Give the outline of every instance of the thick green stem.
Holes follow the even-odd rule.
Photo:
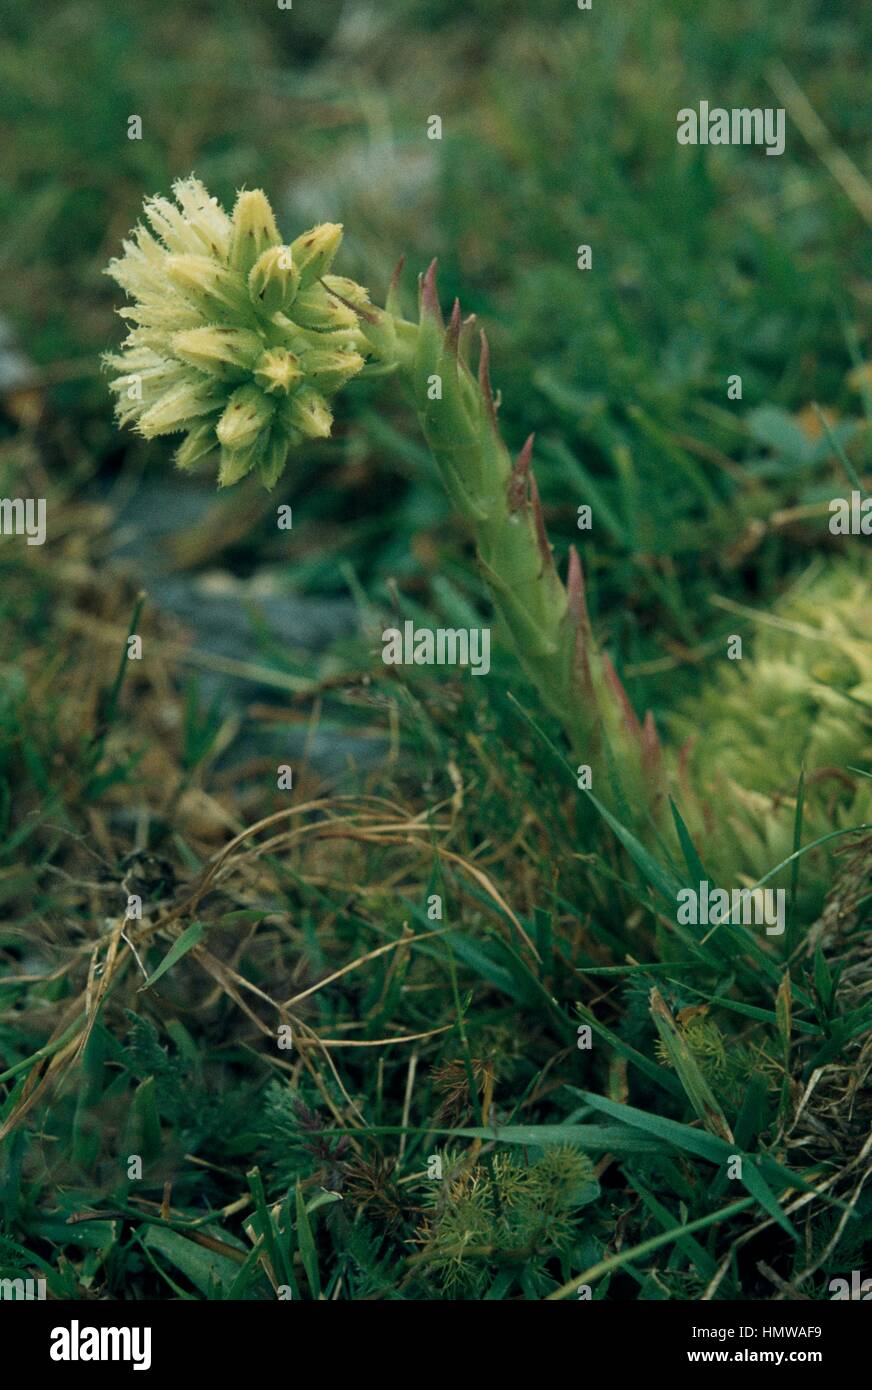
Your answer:
[[[570,550],[567,585],[560,580],[547,539],[537,487],[531,466],[532,436],[514,463],[500,434],[490,378],[488,341],[482,333],[477,380],[467,360],[472,321],[463,322],[457,301],[447,328],[443,322],[436,294],[434,265],[420,283],[420,324],[412,324],[393,313],[392,292],[386,312],[377,311],[362,327],[377,355],[395,365],[413,399],[423,433],[450,498],[469,528],[497,613],[511,637],[518,659],[549,712],[563,725],[575,754],[591,767],[607,758],[628,793],[649,799],[658,780],[659,751],[652,720],[638,723],[607,657],[596,650],[587,614],[581,565],[574,547]]]

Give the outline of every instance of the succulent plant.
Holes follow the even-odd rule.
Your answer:
[[[513,463],[500,434],[490,376],[487,338],[481,333],[477,374],[469,366],[473,319],[463,320],[458,302],[446,327],[436,297],[435,261],[419,284],[419,323],[408,322],[399,314],[396,275],[384,310],[373,305],[362,285],[328,274],[341,240],[341,227],[325,223],[284,246],[263,191],[241,192],[231,219],[193,176],[174,184],[176,204],[157,196],[144,204],[148,228],[139,226],[107,270],[135,301],[119,312],[133,326],[121,351],[104,359],[119,375],[111,382],[121,423],[131,423],[146,437],[184,432],[175,460],[186,470],[219,453],[219,485],[234,484],[255,469],[268,488],[280,477],[294,443],[331,434],[330,396],[361,371],[396,373],[409,392],[447,492],[470,528],[495,605],[513,640],[519,660],[552,714],[564,724],[576,753],[591,765],[601,756],[620,777],[629,799],[645,804],[658,786],[659,749],[652,721],[637,722],[610,662],[596,650],[587,616],[581,563],[572,549],[566,586],[559,578],[548,542],[532,466],[532,437]]]
[[[563,583],[548,543],[532,463],[532,436],[514,462],[501,436],[484,332],[475,369],[471,366],[474,318],[464,319],[457,301],[446,325],[439,306],[434,263],[419,281],[419,322],[408,322],[399,311],[399,266],[383,309],[374,305],[362,285],[329,273],[341,239],[341,227],[324,223],[285,246],[263,191],[241,192],[230,219],[196,178],[174,184],[176,205],[157,196],[144,205],[150,230],[139,227],[108,271],[135,301],[119,312],[134,325],[120,354],[109,355],[120,418],[146,436],[185,433],[175,459],[185,469],[219,451],[219,484],[228,486],[255,469],[268,488],[279,478],[294,443],[331,433],[330,397],[361,372],[393,373],[407,389],[444,486],[473,538],[481,571],[522,666],[550,713],[563,725],[577,759],[596,768],[598,797],[635,816],[635,829],[666,816],[668,787],[676,793],[685,819],[707,849],[707,831],[717,822],[717,843],[703,859],[720,882],[752,879],[792,852],[797,778],[804,761],[807,771],[807,831],[850,823],[870,798],[844,766],[869,752],[869,709],[872,704],[872,654],[863,632],[865,585],[851,566],[838,568],[787,606],[755,656],[731,668],[674,722],[682,741],[704,727],[706,736],[666,766],[651,714],[639,721],[607,656],[597,648],[588,618],[581,561],[573,546]]]
[[[872,796],[870,777],[850,770],[872,757],[872,646],[868,634],[868,581],[862,564],[846,559],[809,572],[762,618],[750,654],[737,661],[724,661],[722,671],[670,721],[675,741],[686,746],[675,762],[675,794],[698,843],[705,866],[721,884],[755,879],[793,852],[800,773],[804,770],[802,841],[805,845],[835,829],[848,829],[868,821]],[[805,855],[799,862],[799,892],[810,894],[812,911],[819,910],[830,872],[830,856],[826,850]]]
[[[219,484],[226,487],[255,470],[270,489],[285,469],[290,448],[303,439],[330,436],[332,421],[329,399],[364,368],[367,348],[351,301],[367,299],[365,290],[348,280],[328,275],[343,235],[340,225],[327,223],[314,228],[287,245],[281,241],[270,204],[262,190],[240,192],[231,219],[197,179],[192,177],[173,184],[175,203],[157,196],[144,203],[148,227],[139,225],[107,271],[135,301],[119,311],[132,327],[120,353],[106,355],[105,363],[120,374],[111,382],[121,423],[133,423],[145,438],[184,433],[175,461],[186,469],[213,455],[219,459]]]

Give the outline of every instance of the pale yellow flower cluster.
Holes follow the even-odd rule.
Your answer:
[[[111,383],[121,424],[133,424],[144,437],[184,433],[175,461],[186,469],[214,454],[221,486],[234,483],[255,469],[266,486],[272,487],[285,469],[290,448],[303,439],[329,436],[332,426],[331,396],[363,369],[368,350],[354,306],[366,303],[367,292],[355,282],[328,274],[343,235],[339,224],[321,224],[288,245],[282,243],[268,199],[261,190],[241,191],[230,218],[197,178],[188,178],[173,185],[175,203],[157,196],[145,203],[147,226],[137,227],[107,271],[134,301],[119,312],[132,327],[120,353],[106,355],[105,362],[118,374]]]

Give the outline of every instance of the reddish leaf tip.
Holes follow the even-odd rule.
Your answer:
[[[642,736],[642,730],[640,724],[614,666],[607,654],[603,653],[602,660],[605,677],[608,684],[616,697],[623,714],[627,727],[641,742]]]
[[[448,327],[446,332],[445,343],[446,350],[457,354],[462,322],[461,309],[459,299],[455,298],[453,308]]]
[[[491,422],[496,428],[496,410],[490,376],[490,352],[489,343],[485,332],[482,328],[480,332],[480,340],[481,348],[479,360],[479,369],[478,374],[480,387]]]
[[[421,282],[421,307],[422,315],[429,314],[433,316],[442,327],[442,317],[439,305],[436,278],[438,261],[435,257],[431,262]]]
[[[508,504],[511,512],[517,512],[526,503],[528,479],[530,473],[534,434],[530,434],[514,463],[509,482],[508,495]]]
[[[405,254],[401,254],[392,275],[389,287],[388,294],[391,295],[395,293],[398,287],[406,262],[406,258]]]

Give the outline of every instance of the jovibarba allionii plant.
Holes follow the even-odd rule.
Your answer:
[[[596,788],[608,802],[613,779],[641,823],[646,809],[663,814],[665,798],[660,746],[650,713],[640,724],[607,656],[596,648],[588,619],[581,562],[571,547],[565,586],[555,568],[531,464],[532,437],[513,461],[501,436],[491,383],[487,339],[482,331],[476,372],[470,366],[474,319],[463,319],[457,301],[446,326],[436,291],[435,262],[419,280],[419,322],[409,322],[400,313],[397,270],[384,309],[373,305],[365,288],[330,271],[343,235],[340,225],[324,224],[283,245],[266,194],[258,190],[241,192],[229,218],[196,178],[176,182],[175,203],[155,197],[144,204],[149,228],[138,227],[108,271],[135,301],[120,312],[133,326],[120,354],[108,355],[120,418],[147,436],[184,433],[175,458],[183,469],[217,458],[219,484],[228,485],[255,471],[268,488],[280,477],[294,444],[332,432],[330,398],[357,375],[393,373],[407,391],[448,494],[470,531],[496,609],[513,641],[518,659],[582,761],[609,769]],[[795,817],[780,785],[763,792],[719,774],[717,793],[737,836],[716,874],[760,873],[789,852]],[[851,761],[869,738],[856,728],[867,692],[861,677],[850,704],[834,691],[835,710],[818,710],[814,727],[835,737],[819,741],[828,761]],[[760,758],[759,740],[744,738],[747,690],[712,691],[706,747],[721,747],[712,732],[723,725],[728,746],[723,767],[733,769],[736,747],[748,745],[755,767]],[[683,776],[684,758],[677,769],[681,796],[694,832],[706,839],[706,807],[715,787],[702,768],[693,788]],[[785,722],[784,691],[797,686],[796,652],[776,669],[769,655],[762,660],[760,690],[775,690],[774,724]],[[804,731],[820,702],[802,699],[787,717],[789,728]],[[851,592],[848,620],[853,625],[862,608]],[[841,653],[857,667],[857,642]],[[726,719],[732,699],[738,718]]]
[[[531,462],[532,437],[514,462],[501,437],[490,379],[488,340],[481,332],[477,375],[469,368],[474,319],[463,320],[458,302],[446,327],[438,304],[434,263],[419,283],[420,314],[417,325],[399,315],[396,275],[384,309],[374,306],[362,285],[329,273],[343,233],[337,224],[324,224],[283,245],[268,200],[261,190],[241,192],[229,218],[198,180],[189,177],[174,184],[175,204],[157,196],[144,204],[149,227],[137,227],[107,271],[135,301],[119,312],[133,325],[120,353],[107,355],[119,418],[147,437],[183,433],[175,461],[185,470],[215,457],[222,487],[255,471],[269,488],[280,478],[294,444],[331,433],[330,397],[360,374],[394,372],[406,386],[448,494],[470,529],[497,612],[511,635],[519,660],[551,713],[563,724],[578,755],[588,761],[607,748],[630,800],[646,802],[659,786],[659,747],[651,716],[638,723],[609,661],[594,645],[587,614],[581,565],[574,547],[570,552],[567,584],[560,580],[548,542]]]

